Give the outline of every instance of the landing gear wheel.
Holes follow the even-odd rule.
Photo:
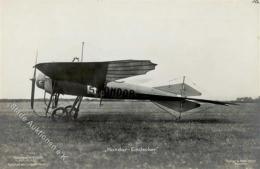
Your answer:
[[[54,121],[59,121],[57,120],[62,121],[68,121],[68,114],[65,108],[63,107],[59,107],[55,109],[54,109],[51,115],[51,119]]]
[[[75,120],[77,119],[78,115],[78,109],[75,108],[75,106],[71,112],[72,106],[73,105],[68,105],[70,106],[66,106],[65,109],[67,113],[69,118]]]

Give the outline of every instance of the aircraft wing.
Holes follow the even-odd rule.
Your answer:
[[[97,62],[57,62],[41,63],[34,66],[47,76],[54,80],[67,81],[76,82],[76,83],[92,85],[98,88],[102,88],[106,82],[110,82],[116,80],[144,74],[145,74],[149,71],[154,70],[156,65],[149,60],[118,60],[120,61]]]

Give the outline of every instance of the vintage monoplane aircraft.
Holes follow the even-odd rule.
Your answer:
[[[54,121],[59,117],[63,117],[66,119],[76,119],[78,115],[79,110],[83,97],[89,97],[100,98],[100,106],[103,99],[124,99],[145,100],[149,100],[161,108],[179,112],[179,119],[181,114],[181,113],[198,107],[200,106],[199,102],[216,104],[221,105],[228,105],[233,103],[227,102],[217,101],[194,98],[190,98],[187,96],[198,96],[202,94],[190,86],[184,83],[154,87],[153,88],[118,82],[117,80],[145,74],[150,71],[155,69],[156,65],[149,60],[116,60],[118,61],[96,62],[59,62],[39,63],[34,66],[34,72],[32,80],[31,103],[31,108],[34,109],[34,102],[35,84],[46,92],[50,94],[50,98],[48,102],[46,102],[46,116],[49,112],[50,108],[52,109],[51,116]],[[72,95],[76,96],[74,103],[65,107],[58,107],[59,98],[60,94],[65,95]],[[36,68],[44,74],[39,74],[36,79]]]

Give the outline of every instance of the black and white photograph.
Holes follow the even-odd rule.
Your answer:
[[[0,146],[0,169],[7,169],[256,169],[260,168],[260,0],[103,0],[0,0]]]

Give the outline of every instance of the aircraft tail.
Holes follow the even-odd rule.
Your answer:
[[[184,112],[200,107],[200,105],[201,104],[197,103],[191,101],[185,100],[181,101],[153,101],[153,103],[157,105],[159,107],[166,110],[170,109],[175,111],[178,112]]]
[[[173,93],[177,95],[180,95],[184,97],[189,96],[200,96],[201,94],[200,92],[190,86],[185,83],[177,83],[179,84],[167,85],[155,87],[153,88],[163,91]]]

